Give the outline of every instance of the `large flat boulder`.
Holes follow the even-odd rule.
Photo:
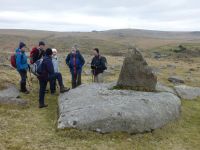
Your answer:
[[[156,90],[157,78],[153,71],[151,67],[150,68],[140,52],[137,48],[134,48],[128,52],[124,60],[122,68],[120,74],[117,84],[117,87],[124,89],[128,88],[141,91],[154,91]]]
[[[175,86],[175,90],[179,97],[183,99],[192,100],[198,97],[200,97],[200,88],[198,87],[192,87],[184,85],[178,85],[180,86]]]
[[[143,92],[127,90],[111,90],[113,84],[86,84],[88,85],[83,85],[59,96],[59,112],[58,127],[59,129],[70,128],[74,128],[78,129],[95,131],[103,133],[107,133],[117,131],[122,131],[130,133],[141,133],[153,130],[162,127],[168,123],[175,120],[179,118],[181,106],[181,102],[179,98],[175,95],[171,93],[165,92],[155,92],[157,93],[149,92]]]

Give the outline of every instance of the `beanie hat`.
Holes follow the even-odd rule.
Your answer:
[[[51,56],[53,53],[51,48],[47,48],[46,50],[46,54],[47,56]]]
[[[39,46],[42,46],[40,45],[45,46],[45,43],[42,41],[40,41],[39,44]]]
[[[19,44],[19,49],[24,48],[22,47],[26,47],[25,43],[21,42]]]

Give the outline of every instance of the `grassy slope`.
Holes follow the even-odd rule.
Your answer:
[[[115,133],[103,135],[97,133],[74,130],[67,130],[59,131],[56,129],[57,113],[57,99],[58,95],[52,96],[47,93],[46,101],[50,106],[46,109],[41,110],[37,108],[38,104],[38,89],[37,80],[34,80],[33,88],[30,96],[22,95],[23,98],[28,100],[30,103],[28,107],[11,106],[5,105],[0,105],[0,150],[9,149],[13,150],[34,149],[34,150],[43,149],[53,150],[60,149],[100,149],[98,150],[107,149],[117,149],[121,150],[134,149],[145,149],[150,150],[161,149],[166,150],[171,149],[178,150],[191,149],[198,150],[200,146],[199,139],[200,141],[200,98],[193,101],[182,100],[182,117],[176,122],[171,123],[161,129],[155,130],[154,132],[150,133],[134,135],[129,135],[125,133]],[[17,84],[19,77],[14,71],[9,71],[1,68],[0,75],[1,73],[0,85],[9,82]],[[187,62],[179,62],[178,68],[173,71],[178,74],[182,74],[185,78],[184,72],[191,67],[197,67],[200,60],[196,60],[192,65]],[[153,66],[158,66],[170,64],[171,61],[165,60],[156,61],[151,59],[146,60]],[[68,71],[63,64],[62,68],[62,72],[64,76],[65,83],[69,86],[70,75]],[[170,72],[168,69],[164,69],[162,73],[158,76],[160,81],[168,83],[166,79]],[[121,58],[109,57],[109,64],[122,64]],[[116,69],[114,76],[109,76],[107,80],[115,82],[119,73],[119,69]],[[83,83],[91,82],[91,76],[83,76]],[[196,81],[187,81],[186,84],[196,85],[194,83],[200,83],[199,79],[196,77]],[[199,76],[199,69],[192,74],[192,76]],[[84,70],[88,69],[87,66]],[[183,68],[180,66],[186,66]]]
[[[90,50],[95,47],[99,47],[102,52],[108,54],[114,55],[114,54],[118,55],[124,53],[129,46],[135,45],[140,48],[146,50],[155,48],[161,46],[170,44],[189,43],[199,43],[200,35],[199,33],[185,32],[160,32],[156,31],[136,30],[113,30],[101,32],[60,32],[37,31],[27,30],[0,30],[0,51],[10,51],[18,45],[19,41],[23,41],[27,44],[30,49],[37,44],[39,40],[47,41],[47,46],[51,47],[55,47],[60,50],[65,51],[70,48],[74,43],[78,43],[81,47],[83,52],[86,53]]]

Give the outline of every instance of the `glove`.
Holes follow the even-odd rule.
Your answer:
[[[93,70],[97,69],[97,67],[93,65],[92,64],[91,69],[93,69]]]

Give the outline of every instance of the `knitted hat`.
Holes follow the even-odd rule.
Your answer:
[[[47,56],[51,56],[53,53],[51,48],[47,48],[46,50],[46,54]]]
[[[19,49],[24,48],[22,47],[26,47],[26,44],[22,42],[20,42],[19,45]]]

